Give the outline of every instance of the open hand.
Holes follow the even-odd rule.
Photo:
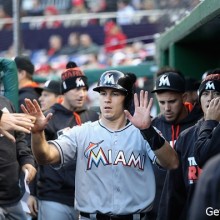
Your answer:
[[[150,99],[148,103],[148,92],[146,91],[141,90],[140,93],[140,102],[136,93],[134,95],[134,99],[135,111],[133,116],[126,110],[124,111],[128,119],[133,125],[141,130],[148,128],[151,124],[151,118],[150,114],[153,103],[153,98]]]
[[[24,113],[25,113],[35,117],[36,119],[35,124],[34,122],[34,127],[31,129],[32,133],[40,132],[44,130],[48,122],[51,118],[52,117],[52,113],[49,113],[45,118],[45,116],[41,110],[41,109],[38,103],[35,99],[32,101],[29,99],[25,99],[25,107],[22,103],[21,108]]]
[[[15,142],[15,137],[8,131],[18,131],[28,133],[30,133],[32,127],[34,127],[35,117],[32,116],[27,114],[19,113],[15,113],[3,112],[0,123],[0,133],[2,134],[13,142]]]

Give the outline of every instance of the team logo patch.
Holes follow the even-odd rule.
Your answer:
[[[207,82],[206,83],[205,90],[215,90],[215,87],[214,82],[210,81],[209,81]]]
[[[167,75],[163,75],[162,77],[161,75],[160,81],[158,86],[160,87],[163,86],[170,86],[170,82],[168,76]]]
[[[81,77],[80,77],[76,79],[76,87],[84,87],[85,85],[85,84]]]
[[[85,157],[88,158],[91,151],[99,146],[104,140],[101,141],[97,143],[93,143],[91,141],[89,145],[84,152]]]
[[[104,84],[114,85],[115,84],[115,80],[113,76],[113,74],[107,74],[104,79]]]

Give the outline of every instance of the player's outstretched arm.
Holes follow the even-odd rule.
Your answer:
[[[39,164],[50,164],[59,163],[60,161],[60,155],[58,150],[54,145],[50,144],[48,144],[45,137],[44,130],[48,122],[51,118],[53,114],[49,114],[45,117],[37,101],[35,100],[31,101],[30,99],[25,99],[25,106],[21,104],[21,109],[22,109],[24,113],[29,114],[35,117],[36,119],[34,126],[31,130],[32,151],[36,159]]]
[[[146,91],[141,90],[140,93],[140,102],[138,99],[137,94],[134,95],[134,99],[135,111],[133,117],[126,109],[125,112],[126,115],[133,125],[139,129],[140,129],[141,133],[145,140],[149,143],[151,147],[158,159],[158,163],[163,167],[169,169],[176,169],[179,165],[178,161],[178,157],[176,152],[162,136],[155,130],[153,126],[151,126],[151,118],[150,114],[153,103],[153,99],[151,98],[148,102],[148,92]]]

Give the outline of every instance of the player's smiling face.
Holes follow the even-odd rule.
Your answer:
[[[123,115],[124,115],[124,105],[125,95],[119,91],[115,89],[104,88],[100,90],[100,107],[102,115],[105,119],[111,120],[115,120],[119,118]]]

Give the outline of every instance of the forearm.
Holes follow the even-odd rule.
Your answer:
[[[157,157],[157,163],[161,166],[167,169],[174,169],[178,168],[179,164],[179,162],[178,157],[176,152],[170,145],[166,140],[164,144],[160,149],[159,149],[155,151],[154,152]]]
[[[153,126],[151,126],[147,129],[141,130],[141,133],[144,138],[149,144],[157,157],[157,163],[163,167],[169,169],[176,169],[178,166],[178,159],[177,155],[175,151],[163,137],[155,130]]]
[[[38,164],[42,164],[43,165],[48,164],[52,164],[59,163],[60,161],[60,157],[59,152],[55,146],[51,144],[48,144],[48,142],[46,140],[44,131],[40,132],[34,133],[32,133],[31,142],[32,150],[36,160]]]

